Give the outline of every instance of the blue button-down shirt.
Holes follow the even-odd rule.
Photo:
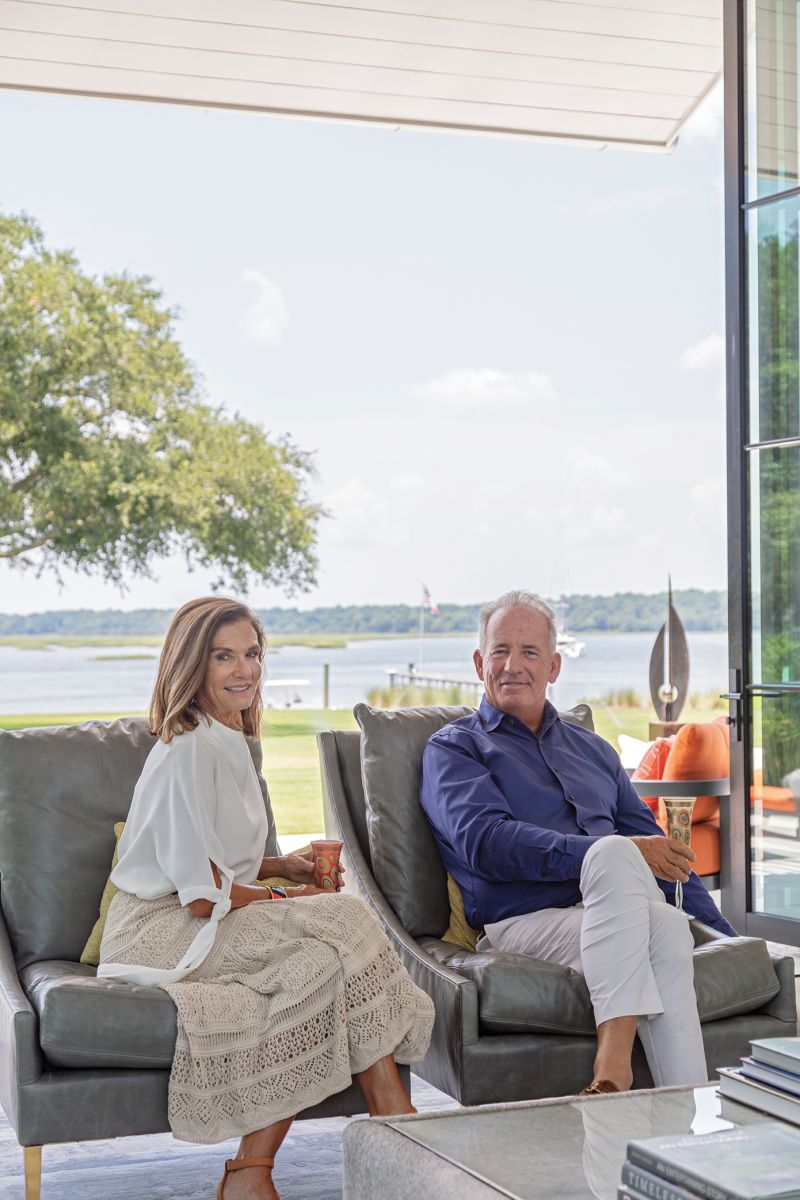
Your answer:
[[[638,797],[612,746],[594,733],[561,720],[554,706],[547,701],[540,731],[535,736],[520,720],[495,708],[484,698],[477,713],[448,724],[431,737],[424,751],[420,800],[433,829],[445,867],[462,888],[466,917],[475,928],[512,916],[552,907],[568,907],[580,902],[579,878],[584,855],[598,839],[609,835],[648,836],[662,833],[649,807]],[[698,876],[693,873],[683,889],[684,910],[725,934],[736,934],[712,900]],[[674,904],[674,884],[656,879],[668,900]]]

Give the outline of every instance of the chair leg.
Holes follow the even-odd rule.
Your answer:
[[[40,1200],[41,1192],[42,1146],[34,1146],[24,1147],[24,1164],[25,1200]]]

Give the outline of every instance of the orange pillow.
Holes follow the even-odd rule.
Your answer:
[[[665,765],[675,738],[674,736],[667,738],[658,738],[647,750],[632,775],[632,779],[663,779]],[[658,810],[658,796],[651,797],[641,797],[654,813]]]
[[[725,718],[721,717],[710,723],[688,723],[679,730],[664,767],[664,779],[683,780],[728,778],[730,773],[730,741],[729,728]],[[698,796],[693,813],[693,823],[707,820],[717,814],[719,803],[718,797]]]

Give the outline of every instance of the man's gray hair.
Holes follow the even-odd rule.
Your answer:
[[[520,607],[528,608],[542,615],[547,622],[549,637],[549,653],[555,654],[557,646],[557,630],[555,613],[551,608],[538,594],[526,590],[519,589],[509,591],[483,606],[479,615],[479,649],[482,656],[485,651],[487,627],[492,616],[501,609]]]

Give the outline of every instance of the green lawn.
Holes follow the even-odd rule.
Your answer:
[[[289,710],[268,710],[265,715],[263,736],[264,770],[268,783],[279,834],[310,834],[323,831],[321,788],[315,734],[324,728],[355,729],[356,723],[349,710],[322,710],[293,709]],[[592,707],[597,732],[617,747],[616,735],[624,733],[647,740],[649,714],[645,708],[598,705]],[[94,719],[109,719],[130,714],[107,713],[103,714],[48,714],[0,716],[0,728],[12,729],[61,724],[71,725]],[[708,721],[721,714],[725,709],[688,709],[681,714],[683,721]]]

